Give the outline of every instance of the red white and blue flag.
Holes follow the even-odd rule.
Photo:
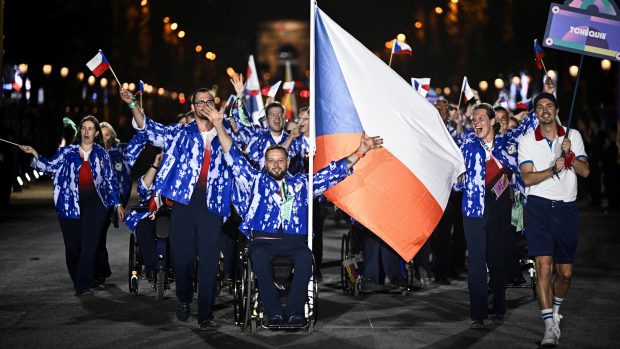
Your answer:
[[[537,68],[540,70],[542,69],[544,65],[542,60],[545,55],[545,54],[541,46],[538,42],[537,39],[534,39],[534,48],[535,60]]]
[[[391,53],[392,55],[403,54],[412,55],[412,48],[407,44],[394,39]]]
[[[467,102],[473,99],[475,96],[472,89],[471,88],[468,83],[468,80],[466,76],[464,76],[464,77],[461,90],[465,97],[465,102]]]
[[[430,88],[430,78],[411,78],[412,84],[414,88],[422,97],[426,97],[427,94]]]
[[[281,80],[270,86],[268,86],[262,89],[262,95],[274,98],[281,84]]]
[[[498,99],[495,103],[495,105],[497,105],[501,106],[507,110],[509,110],[508,98],[507,97],[505,92],[503,91],[501,91]]]
[[[387,65],[320,10],[316,8],[311,43],[311,55],[314,59],[312,69],[311,98],[317,98],[311,104],[311,114],[315,117],[317,150],[313,166],[315,170],[325,166],[332,160],[345,157],[357,148],[363,133],[373,136],[381,136],[384,140],[384,147],[369,153],[355,167],[355,173],[324,193],[327,198],[382,239],[406,260],[411,260],[433,231],[443,214],[453,185],[458,177],[465,169],[463,156],[449,134],[436,109],[421,96],[411,92],[411,86]]]
[[[99,77],[101,75],[110,68],[110,65],[106,58],[101,50],[90,60],[90,61],[86,63],[87,66],[92,72],[95,77]]]
[[[289,94],[293,93],[295,85],[295,81],[286,81],[288,82],[284,82],[283,87],[283,91],[288,94]]]
[[[257,71],[254,61],[253,55],[250,55],[249,57],[246,75],[246,84],[245,88],[246,108],[251,117],[254,124],[260,125],[259,119],[261,111],[264,109],[264,105],[261,94]]]

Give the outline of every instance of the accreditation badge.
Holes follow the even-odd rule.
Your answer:
[[[293,204],[294,200],[294,196],[289,196],[291,197],[287,197],[286,201],[281,205],[280,210],[280,214],[283,220],[287,221],[291,221],[290,220],[292,213]]]

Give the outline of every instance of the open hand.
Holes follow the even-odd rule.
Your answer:
[[[383,143],[383,139],[379,136],[368,136],[364,133],[361,138],[360,143],[359,149],[357,150],[363,154],[365,154],[369,151],[375,149],[382,148]]]
[[[242,96],[245,88],[244,85],[243,79],[243,75],[241,74],[236,74],[236,73],[231,77],[230,81],[234,88],[237,96]]]
[[[213,125],[217,127],[218,126],[223,125],[224,113],[225,107],[226,107],[225,103],[222,103],[222,104],[219,109],[219,111],[215,106],[207,105],[205,106],[205,110],[207,118]]]

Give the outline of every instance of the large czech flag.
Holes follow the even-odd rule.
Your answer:
[[[411,260],[433,231],[442,215],[448,200],[452,186],[460,173],[465,171],[463,155],[450,136],[436,109],[419,94],[411,93],[411,86],[381,60],[316,7],[311,44],[311,58],[314,57],[313,86],[315,116],[317,151],[312,168],[320,169],[331,161],[351,154],[359,145],[362,133],[384,138],[384,148],[372,151],[356,165],[354,174],[325,193],[327,198],[381,238],[393,248],[407,261]]]

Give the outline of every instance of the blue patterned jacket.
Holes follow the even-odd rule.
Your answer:
[[[141,211],[131,210],[125,218],[125,223],[131,231],[135,231],[138,222],[143,219],[149,216],[151,212],[147,211]],[[147,188],[143,181],[143,178],[140,178],[137,185],[137,192],[140,198],[136,206],[141,206],[148,207],[150,197],[153,193],[151,188]]]
[[[292,201],[290,217],[282,217],[282,208],[285,200],[279,195],[280,189],[277,182],[264,170],[260,171],[253,167],[237,148],[233,146],[229,153],[224,156],[232,168],[235,176],[235,193],[233,201],[243,221],[239,229],[248,237],[252,230],[267,233],[276,233],[281,225],[285,234],[308,235],[307,223],[308,199],[308,176],[304,173],[299,173],[293,176],[288,173],[285,178],[286,188],[285,192],[287,199]],[[346,158],[332,163],[325,168],[318,171],[313,178],[313,194],[315,198],[351,174],[352,170],[347,169]]]
[[[79,145],[68,145],[57,150],[56,154],[49,159],[39,155],[38,160],[34,157],[31,163],[32,168],[45,173],[53,177],[54,189],[53,193],[56,210],[58,215],[63,218],[80,219],[80,213],[78,183],[78,177],[82,162],[79,151]],[[104,206],[112,207],[120,203],[118,195],[116,180],[112,167],[109,155],[103,147],[94,143],[89,159],[96,191]]]
[[[127,203],[130,196],[132,187],[131,170],[134,164],[144,147],[147,140],[146,133],[136,133],[128,143],[118,143],[113,145],[107,150],[116,176],[120,199],[124,207]]]
[[[149,118],[145,118],[145,127],[139,132],[146,132],[149,142],[156,146],[161,146],[165,151],[161,166],[154,183],[153,191],[174,201],[187,205],[189,202],[199,177],[204,155],[204,143],[195,121],[187,125],[176,124],[165,126],[154,121]],[[223,151],[216,135],[211,144],[211,159],[208,173],[206,198],[209,211],[215,214],[226,217],[230,214],[231,196],[233,182],[232,173],[224,160]]]
[[[482,218],[484,213],[485,201],[486,155],[482,139],[475,137],[473,138],[468,138],[461,148],[465,160],[466,170],[463,181],[455,185],[455,190],[464,190],[462,202],[462,211],[465,216],[476,218]],[[517,160],[518,150],[518,144],[517,139],[521,136],[529,132],[534,130],[538,122],[533,111],[520,123],[518,127],[501,134],[495,136],[492,152],[493,156],[515,173],[519,172]]]

